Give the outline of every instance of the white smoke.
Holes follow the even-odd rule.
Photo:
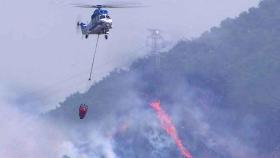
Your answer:
[[[218,99],[215,95],[211,90],[206,88],[202,89],[188,84],[186,89],[182,88],[172,94],[176,101],[173,105],[168,105],[170,109],[169,110],[174,121],[177,125],[182,123],[182,121],[185,122],[180,128],[188,129],[189,134],[190,134],[196,139],[205,145],[211,150],[221,154],[225,154],[234,157],[242,158],[253,157],[257,157],[257,152],[253,145],[251,145],[255,143],[243,140],[244,134],[238,135],[235,131],[228,127],[230,124],[225,125],[221,123],[222,119],[227,119],[230,112],[229,110],[222,109],[215,105]],[[239,126],[235,125],[235,127],[243,128],[235,130],[242,130],[246,129],[247,135],[251,135],[252,138],[255,133],[254,129],[254,125],[258,120],[253,116],[249,116],[241,121]],[[221,119],[218,121],[213,121],[217,118]],[[184,85],[183,83],[179,85]]]
[[[63,140],[63,135],[53,126],[47,122],[37,117],[32,116],[28,113],[24,113],[17,109],[15,105],[12,105],[4,101],[0,97],[0,117],[1,115],[0,123],[1,127],[0,134],[0,157],[18,158],[19,157],[37,158],[39,157],[41,158],[58,157],[60,142]]]
[[[88,133],[89,136],[85,139],[80,139],[80,133],[73,133],[73,131],[66,132],[69,129],[67,125],[63,126],[59,126],[53,122],[50,121],[40,115],[36,115],[31,111],[23,111],[20,107],[21,105],[12,100],[18,95],[6,87],[1,86],[0,89],[0,117],[1,115],[0,124],[1,129],[0,132],[0,157],[16,158],[20,157],[33,158],[60,158],[64,157],[77,158],[102,157],[111,158],[117,158],[117,157],[113,150],[113,144],[111,140],[98,133],[100,132],[93,127],[92,127]],[[88,144],[89,144],[89,152],[85,151],[80,146],[83,142],[81,140]]]

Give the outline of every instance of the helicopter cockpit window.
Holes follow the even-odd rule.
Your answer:
[[[100,19],[104,19],[105,17],[105,15],[101,15],[100,18]]]

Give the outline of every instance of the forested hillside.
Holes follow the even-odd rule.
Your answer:
[[[115,71],[101,81],[95,84],[84,94],[76,93],[66,99],[60,107],[45,115],[61,125],[66,121],[72,123],[71,127],[67,127],[69,132],[79,131],[84,137],[82,142],[74,141],[81,152],[102,157],[102,150],[91,144],[95,141],[89,138],[92,133],[98,133],[113,142],[112,146],[115,156],[122,158],[144,157],[167,158],[180,157],[180,153],[172,141],[159,126],[157,118],[149,106],[149,101],[160,100],[164,109],[170,116],[177,129],[177,132],[183,143],[190,151],[194,158],[247,158],[251,157],[268,158],[280,157],[279,153],[280,143],[280,88],[279,84],[280,70],[280,0],[263,0],[257,8],[252,8],[235,19],[225,19],[219,27],[214,27],[197,39],[181,41],[168,52],[162,52],[160,58],[160,68],[156,66],[155,57],[146,57],[134,62],[128,71],[120,70]],[[79,120],[77,113],[77,108],[82,102],[90,106],[86,120]]]

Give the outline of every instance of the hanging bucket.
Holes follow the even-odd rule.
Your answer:
[[[79,115],[80,119],[83,119],[86,115],[88,108],[88,106],[84,104],[81,104],[79,108]]]

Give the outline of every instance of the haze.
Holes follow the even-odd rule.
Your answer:
[[[64,100],[64,97],[76,91],[84,89],[89,86],[87,82],[89,68],[96,39],[96,37],[90,37],[88,40],[82,39],[80,34],[76,32],[76,28],[75,24],[78,19],[87,22],[92,12],[90,9],[72,8],[69,1],[56,0],[46,0],[42,1],[30,0],[25,1],[5,0],[0,0],[0,15],[1,21],[0,39],[1,45],[0,49],[1,55],[0,59],[1,85],[6,90],[1,100],[8,100],[11,102],[23,101],[27,103],[34,100],[41,103],[41,106],[35,106],[31,103],[23,109],[34,112],[42,112],[57,106],[58,102]],[[201,0],[157,0],[151,1],[145,0],[140,3],[149,6],[145,8],[129,9],[120,9],[110,10],[111,17],[113,18],[113,29],[110,33],[109,40],[105,41],[103,37],[99,45],[96,63],[94,70],[94,79],[98,80],[115,68],[127,67],[134,59],[146,55],[148,51],[144,51],[146,39],[148,35],[147,28],[158,28],[162,30],[165,38],[173,44],[177,41],[181,39],[198,37],[203,32],[214,26],[218,26],[220,21],[228,17],[236,17],[240,12],[245,11],[250,7],[257,6],[259,0],[213,0],[209,1]],[[72,1],[82,3],[92,3],[92,1]],[[103,3],[103,1],[96,1],[95,3]]]

